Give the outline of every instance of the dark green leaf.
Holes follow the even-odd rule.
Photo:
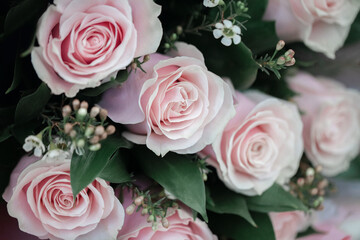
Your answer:
[[[7,14],[4,25],[4,33],[8,35],[16,31],[25,25],[34,22],[35,24],[37,20],[45,9],[49,1],[45,0],[24,0],[17,5],[10,9],[8,13]]]
[[[238,215],[242,217],[255,227],[256,225],[250,214],[247,206],[246,201],[244,196],[236,193],[228,189],[222,184],[217,183],[213,183],[206,189],[209,191],[210,201],[207,200],[207,209],[214,212],[219,213],[233,214]]]
[[[147,175],[153,179],[178,199],[188,206],[201,214],[203,218],[207,221],[205,197],[205,188],[201,173],[196,163],[192,161],[185,156],[172,153],[168,153],[163,157],[159,157],[149,151],[145,155],[143,151],[137,155],[139,161],[139,165]]]
[[[360,40],[360,13],[359,13],[356,18],[354,22],[352,23],[350,31],[346,41],[345,44],[351,44],[356,42]]]
[[[41,112],[47,103],[51,96],[51,94],[50,90],[46,85],[45,83],[42,83],[39,87],[35,92],[20,99],[20,100],[16,108],[15,115],[15,123],[17,124],[24,123],[33,119],[37,117]]]
[[[71,184],[74,196],[75,197],[83,189],[93,182],[95,178],[99,176],[102,171],[106,166],[111,159],[115,152],[120,148],[130,148],[130,143],[123,139],[112,137],[103,141],[101,149],[95,152],[91,151],[86,151],[84,155],[79,156],[74,152],[71,162],[70,174],[71,180]]]
[[[118,150],[110,159],[103,170],[100,172],[99,177],[103,179],[112,183],[120,183],[127,182],[131,180],[131,176],[130,175],[127,171],[126,167],[121,155],[120,154]]]
[[[300,200],[296,198],[286,191],[280,186],[278,184],[274,184],[271,188],[264,192],[261,196],[251,197],[247,197],[246,199],[248,207],[251,211],[262,212],[266,213],[269,212],[276,212],[293,211],[298,210],[303,211],[307,211],[308,209]]]
[[[84,96],[94,97],[99,95],[109,89],[119,85],[128,79],[128,74],[126,70],[124,71],[119,71],[115,79],[113,79],[110,81],[99,86],[99,87],[91,89],[87,89],[81,92]]]
[[[237,240],[246,240],[250,239],[257,240],[275,240],[275,236],[271,221],[268,214],[258,213],[251,213],[252,216],[257,224],[257,227],[250,225],[246,220],[241,217],[236,215],[224,214],[215,214],[209,213],[209,225],[213,232],[219,236],[223,236],[229,238]]]
[[[10,131],[12,126],[9,126],[1,130],[0,131],[0,143],[6,140],[12,136],[11,131]]]
[[[259,66],[253,58],[252,53],[243,42],[238,45],[232,45],[228,47],[222,45],[220,41],[216,39],[211,35],[204,34],[200,37],[197,36],[187,39],[192,43],[198,47],[203,54],[206,60],[206,64],[210,71],[211,71],[222,77],[229,77],[232,81],[235,88],[240,89],[245,89],[249,87],[255,81],[257,74]]]
[[[249,10],[248,10],[247,14],[250,15],[252,21],[253,20],[260,20],[262,19],[268,4],[268,0],[249,0],[248,2],[247,0]],[[247,25],[246,26],[247,28]]]
[[[258,54],[262,53],[267,50],[272,52],[267,52],[271,55],[274,48],[275,50],[276,45],[279,40],[276,33],[275,26],[275,22],[255,21],[250,21],[246,25],[246,30],[244,34],[243,39],[244,43],[251,49],[254,54]]]
[[[320,232],[316,230],[310,226],[310,227],[305,230],[305,231],[298,233],[297,237],[295,238],[297,239],[303,237],[305,237],[309,235],[316,234],[321,234],[324,232]]]
[[[7,94],[9,93],[18,87],[21,82],[22,79],[24,74],[23,63],[24,65],[24,59],[20,58],[19,53],[19,48],[16,57],[14,69],[13,80],[11,85],[7,90],[5,94]]]
[[[360,179],[360,156],[358,156],[353,160],[351,161],[350,166],[346,171],[342,173],[337,176],[336,177],[336,178],[345,179],[351,179],[355,180],[356,179]]]

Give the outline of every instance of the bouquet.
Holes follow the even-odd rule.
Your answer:
[[[135,239],[149,240],[274,239],[281,240],[360,239],[359,179],[360,175],[360,96],[358,78],[360,35],[359,0],[63,0],[13,0],[1,2],[0,34],[1,60],[0,150],[1,154],[2,239],[130,240]]]

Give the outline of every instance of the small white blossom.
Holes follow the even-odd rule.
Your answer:
[[[36,136],[32,135],[29,135],[25,140],[25,144],[24,142],[23,149],[27,152],[29,152],[35,148],[34,153],[35,156],[40,158],[45,151],[45,146],[42,141],[42,139]]]
[[[66,159],[71,159],[72,153],[68,151],[64,151],[60,149],[54,149],[49,151],[44,155],[43,159],[47,161],[55,161],[57,160],[62,161]]]
[[[218,39],[223,36],[222,40],[221,38],[221,43],[226,46],[231,46],[232,42],[236,45],[240,43],[241,41],[241,36],[240,38],[241,31],[240,27],[236,25],[232,25],[234,24],[232,22],[228,20],[224,20],[223,23],[216,23],[215,25],[216,29],[213,30],[213,34],[216,39]]]
[[[214,7],[218,5],[220,1],[221,0],[204,0],[203,3],[204,6],[207,7]]]

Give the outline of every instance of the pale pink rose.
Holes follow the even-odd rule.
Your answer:
[[[300,211],[293,211],[289,212],[273,212],[269,213],[270,218],[272,223],[276,238],[276,240],[294,240],[299,232],[301,232],[307,229],[310,225],[310,217],[305,215],[305,213]]]
[[[227,125],[222,134],[218,135],[212,146],[208,146],[201,152],[201,156],[208,156],[208,163],[216,168],[219,177],[225,184],[229,188],[236,192],[248,195],[260,195],[275,183],[284,184],[296,173],[303,152],[302,131],[302,124],[300,116],[296,107],[294,104],[267,96],[259,92],[249,92],[244,95],[239,92],[235,92],[235,103],[236,115]]]
[[[197,218],[194,222],[191,211],[188,207],[181,205],[181,209],[176,210],[168,209],[167,216],[169,227],[165,229],[159,222],[157,231],[152,230],[152,223],[147,223],[147,216],[142,216],[141,211],[133,213],[132,215],[126,215],[124,225],[118,236],[118,240],[172,240],[217,240],[218,238],[211,232],[206,223],[198,219]],[[123,203],[124,207],[128,207],[131,203],[131,193],[125,192],[124,201]]]
[[[99,104],[108,110],[110,118],[115,122],[126,124],[130,132],[123,134],[127,139],[138,144],[144,144],[158,155],[164,155],[170,151],[184,154],[197,152],[213,142],[215,138],[223,129],[227,123],[234,115],[234,110],[230,87],[218,76],[208,71],[205,65],[203,56],[194,46],[183,43],[177,43],[178,52],[172,52],[171,56],[180,55],[173,58],[164,55],[156,54],[151,55],[150,60],[142,65],[146,73],[139,69],[131,74],[126,82],[120,87],[108,90]]]
[[[320,233],[312,234],[305,237],[297,238],[297,240],[350,240],[352,239],[350,235],[348,235],[335,227],[336,226],[329,225],[331,226],[324,226],[321,228],[316,229],[322,233]]]
[[[39,47],[35,47],[32,53],[32,63],[40,79],[46,83],[54,94],[64,93],[69,97],[73,97],[81,89],[99,86],[102,82],[107,81],[120,70],[125,68],[136,57],[155,52],[159,46],[162,36],[162,28],[160,20],[157,18],[161,11],[161,7],[156,4],[151,0],[93,0],[89,1],[79,0],[55,0],[54,5],[50,5],[39,21],[38,25],[37,36]]]
[[[22,171],[15,184],[11,180],[9,188],[13,190],[12,196],[9,200],[8,189],[3,196],[8,202],[7,208],[10,216],[18,219],[20,230],[43,239],[68,239],[85,240],[115,239],[124,222],[124,209],[116,197],[112,188],[107,182],[101,179],[96,179],[85,189],[81,191],[75,200],[73,200],[72,191],[70,183],[70,159],[60,160],[55,161],[43,158],[43,159],[31,164],[31,159],[25,157],[20,162],[17,169],[13,174],[17,174],[17,170],[24,167],[25,160],[29,165]]]
[[[268,6],[264,16],[264,20],[276,20],[276,32],[280,38],[286,41],[294,41],[301,40],[311,49],[315,51],[324,53],[328,58],[335,58],[335,52],[342,47],[348,35],[351,25],[360,9],[360,1],[356,0],[269,0]]]
[[[292,90],[299,94],[294,99],[303,113],[302,117],[304,125],[304,130],[303,135],[306,155],[315,166],[320,165],[323,167],[323,174],[327,176],[333,176],[346,170],[349,166],[351,160],[359,153],[360,141],[360,95],[357,90],[347,89],[340,83],[326,78],[320,77],[316,78],[304,72],[300,72],[296,75],[288,78],[288,82]]]
[[[324,204],[324,210],[315,213],[315,217],[314,228],[319,231],[325,233],[329,235],[333,232],[338,234],[344,237],[349,236],[345,239],[350,239],[349,235],[355,240],[360,239],[360,200],[360,181],[341,181],[337,180],[334,183],[337,188],[337,192],[333,195],[325,199]],[[339,237],[337,238],[325,238],[325,237],[321,239],[343,239]]]

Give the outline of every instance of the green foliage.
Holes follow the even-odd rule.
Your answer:
[[[314,234],[321,234],[324,232],[320,232],[316,230],[310,226],[311,227],[308,227],[305,231],[298,233],[296,238],[306,237],[306,236]]]
[[[245,44],[241,43],[238,45],[232,45],[228,47],[221,44],[219,40],[215,39],[211,34],[205,34],[200,37],[196,36],[192,37],[189,41],[198,47],[203,54],[206,60],[206,64],[210,71],[211,71],[222,77],[230,77],[233,83],[235,88],[240,89],[245,89],[249,87],[255,81],[257,74],[259,66],[253,58],[252,53],[248,47]]]
[[[351,179],[355,180],[356,179],[360,179],[360,156],[358,156],[353,160],[351,161],[350,166],[347,171],[344,172],[338,175],[336,178],[342,179],[346,179],[350,180]]]
[[[35,92],[20,99],[20,100],[17,105],[15,113],[15,123],[17,124],[21,124],[31,120],[37,117],[42,111],[45,106],[49,100],[51,96],[51,94],[50,90],[46,85],[45,83],[42,83],[39,87]]]
[[[100,173],[98,177],[102,178],[103,179],[112,183],[122,183],[127,182],[131,180],[131,176],[127,171],[125,164],[125,162],[122,156],[118,150],[110,159],[107,163],[105,167]]]
[[[266,51],[269,51],[275,48],[276,45],[279,40],[276,33],[275,26],[275,22],[258,21],[254,21],[250,20],[246,25],[247,30],[243,32],[243,42],[251,49],[253,53],[257,55]]]
[[[345,43],[346,44],[351,44],[359,41],[360,39],[360,13],[359,13],[356,18],[354,22],[352,24],[349,34]]]
[[[264,14],[268,4],[268,0],[249,0],[247,1],[249,10],[248,9],[248,14],[250,15],[252,20],[261,20]]]
[[[256,225],[249,212],[246,201],[244,196],[236,193],[228,189],[223,184],[219,183],[212,183],[208,185],[207,192],[207,209],[213,212],[221,214],[234,214],[244,218],[247,221],[253,226],[257,226]]]
[[[124,181],[129,181],[129,175],[126,171],[122,170],[116,173],[117,175],[113,172],[120,168],[124,166],[117,162],[119,161],[114,157],[118,156],[114,153],[120,148],[130,148],[131,144],[125,140],[120,138],[110,137],[104,141],[100,150],[96,151],[91,151],[87,150],[83,155],[79,156],[74,152],[71,162],[70,175],[71,181],[71,185],[73,192],[75,198],[79,192],[93,182],[96,177],[103,176],[102,171],[114,173],[113,178],[109,176],[109,180],[115,180],[115,182]],[[115,168],[112,170],[108,168]]]
[[[26,25],[33,24],[31,23],[36,23],[38,19],[46,8],[48,3],[48,0],[24,0],[15,6],[10,9],[6,16],[4,24],[4,35],[8,35],[13,33]]]
[[[267,213],[270,212],[280,212],[300,210],[301,211],[308,211],[308,209],[300,200],[296,198],[286,191],[280,186],[278,184],[274,184],[273,186],[266,191],[260,196],[250,197],[246,197],[248,208],[252,211]]]
[[[159,157],[149,151],[141,150],[143,151],[136,151],[138,160],[139,166],[146,174],[157,182],[169,192],[188,206],[202,215],[203,218],[207,221],[205,193],[205,186],[202,177],[202,175],[196,163],[184,155],[180,155],[173,153],[168,153],[163,157]]]
[[[240,216],[227,214],[209,214],[209,225],[211,229],[215,234],[237,240],[245,240],[249,239],[260,240],[264,239],[269,240],[275,240],[275,236],[271,221],[268,214],[260,213],[251,213],[255,222],[257,223],[257,227],[253,226]]]

